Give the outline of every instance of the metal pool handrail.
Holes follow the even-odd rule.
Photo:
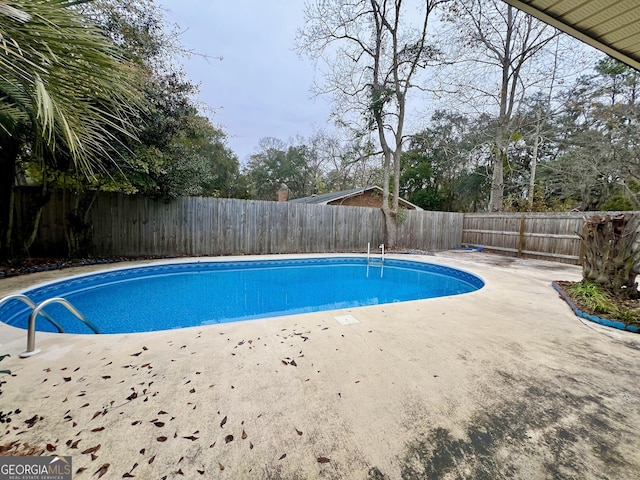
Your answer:
[[[27,350],[20,354],[21,359],[35,355],[41,351],[41,349],[35,349],[35,320],[39,313],[44,313],[41,309],[50,304],[57,303],[62,305],[81,321],[97,334],[100,333],[97,327],[92,323],[69,302],[65,298],[55,297],[46,300],[37,305],[29,317],[27,343]]]
[[[26,304],[33,310],[36,308],[36,304],[26,295],[22,294],[12,294],[0,299],[0,306],[5,303],[11,300],[19,300]],[[52,324],[56,327],[59,333],[64,333],[63,327],[48,314],[43,311],[42,316],[48,320]]]

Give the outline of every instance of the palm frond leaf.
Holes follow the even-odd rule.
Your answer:
[[[137,69],[125,61],[118,48],[93,24],[72,7],[85,1],[55,0],[17,0],[8,8],[0,8],[0,118],[27,123],[49,150],[55,152],[58,145],[70,153],[77,168],[90,175],[108,150],[109,142],[114,140],[114,131],[133,136],[135,132],[129,118],[138,114],[140,108],[139,77]],[[0,126],[10,133],[11,122],[7,120]]]

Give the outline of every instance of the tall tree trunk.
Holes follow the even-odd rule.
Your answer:
[[[3,136],[0,148],[0,261],[6,261],[12,254],[12,234],[13,198],[15,178],[15,168],[21,145],[19,141],[16,137],[8,136]]]
[[[538,109],[535,133],[534,142],[531,160],[530,175],[529,190],[528,195],[529,211],[534,211],[535,193],[536,169],[537,169],[539,146],[542,140],[540,136],[541,124],[541,114],[540,109]]]
[[[583,243],[584,254],[583,259],[583,280],[598,284],[620,298],[638,298],[639,294],[636,278],[640,270],[640,233],[637,229],[640,225],[640,217],[630,214],[621,214],[610,216],[604,216],[594,215],[586,220],[580,237]]]
[[[496,152],[494,153],[492,178],[489,207],[489,210],[493,212],[501,212],[503,209],[504,185],[504,160],[506,155],[500,141],[496,144]]]
[[[92,208],[98,195],[98,190],[92,191],[82,191],[77,193],[75,197],[75,204],[73,210],[66,215],[66,224],[68,247],[69,256],[80,258],[90,256],[92,248],[93,232],[93,226],[89,221],[89,215]]]
[[[382,210],[385,224],[384,237],[384,242],[387,248],[395,248],[396,239],[397,235],[396,216],[390,206],[390,188],[391,162],[393,156],[391,150],[387,147],[385,142],[383,145],[383,153],[384,157],[383,166],[383,190],[381,210]]]

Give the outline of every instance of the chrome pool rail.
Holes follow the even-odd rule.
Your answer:
[[[96,334],[100,333],[99,329],[81,313],[67,300],[60,297],[56,297],[45,300],[36,305],[29,297],[23,294],[13,294],[0,299],[0,305],[12,300],[18,300],[28,305],[32,310],[28,321],[27,340],[27,347],[26,351],[20,354],[20,358],[26,358],[40,353],[41,349],[35,349],[35,325],[36,317],[40,314],[56,327],[59,333],[64,333],[62,326],[47,313],[43,309],[48,305],[56,303],[63,306]]]
[[[22,294],[13,294],[3,297],[0,301],[0,306],[5,303],[7,303],[12,300],[17,300],[21,301],[27,305],[33,310],[38,306],[26,295]],[[42,316],[55,326],[59,333],[64,333],[63,327],[48,314],[43,311]]]
[[[381,249],[381,262],[384,262],[385,251],[385,247],[384,244],[380,244],[378,248]],[[370,259],[371,250],[371,246],[370,241],[367,245],[367,263],[369,263]]]
[[[45,306],[55,303],[61,304],[70,312],[97,334],[100,333],[97,327],[92,323],[69,302],[65,299],[60,297],[55,297],[43,301],[36,306],[29,318],[27,340],[27,350],[19,355],[22,358],[26,358],[35,355],[41,351],[41,349],[35,349],[35,320],[39,313],[43,313],[42,310]]]

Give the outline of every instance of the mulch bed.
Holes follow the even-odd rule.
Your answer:
[[[569,286],[579,282],[561,281],[555,281],[554,284],[559,288],[569,301],[573,303],[574,307],[587,314],[607,320],[614,321],[622,321],[615,317],[615,315],[608,315],[605,313],[597,312],[584,303],[581,299],[573,296],[569,291]],[[640,299],[621,299],[612,297],[611,300],[619,310],[638,310],[639,314],[636,318],[630,321],[627,319],[624,323],[635,326],[640,327]]]
[[[168,258],[170,257],[148,256],[141,256],[139,257],[113,257],[95,258],[73,259],[45,258],[28,258],[12,261],[6,264],[0,265],[0,278],[12,277],[25,274],[61,269],[80,266],[104,264],[142,260],[149,260],[161,258]]]

